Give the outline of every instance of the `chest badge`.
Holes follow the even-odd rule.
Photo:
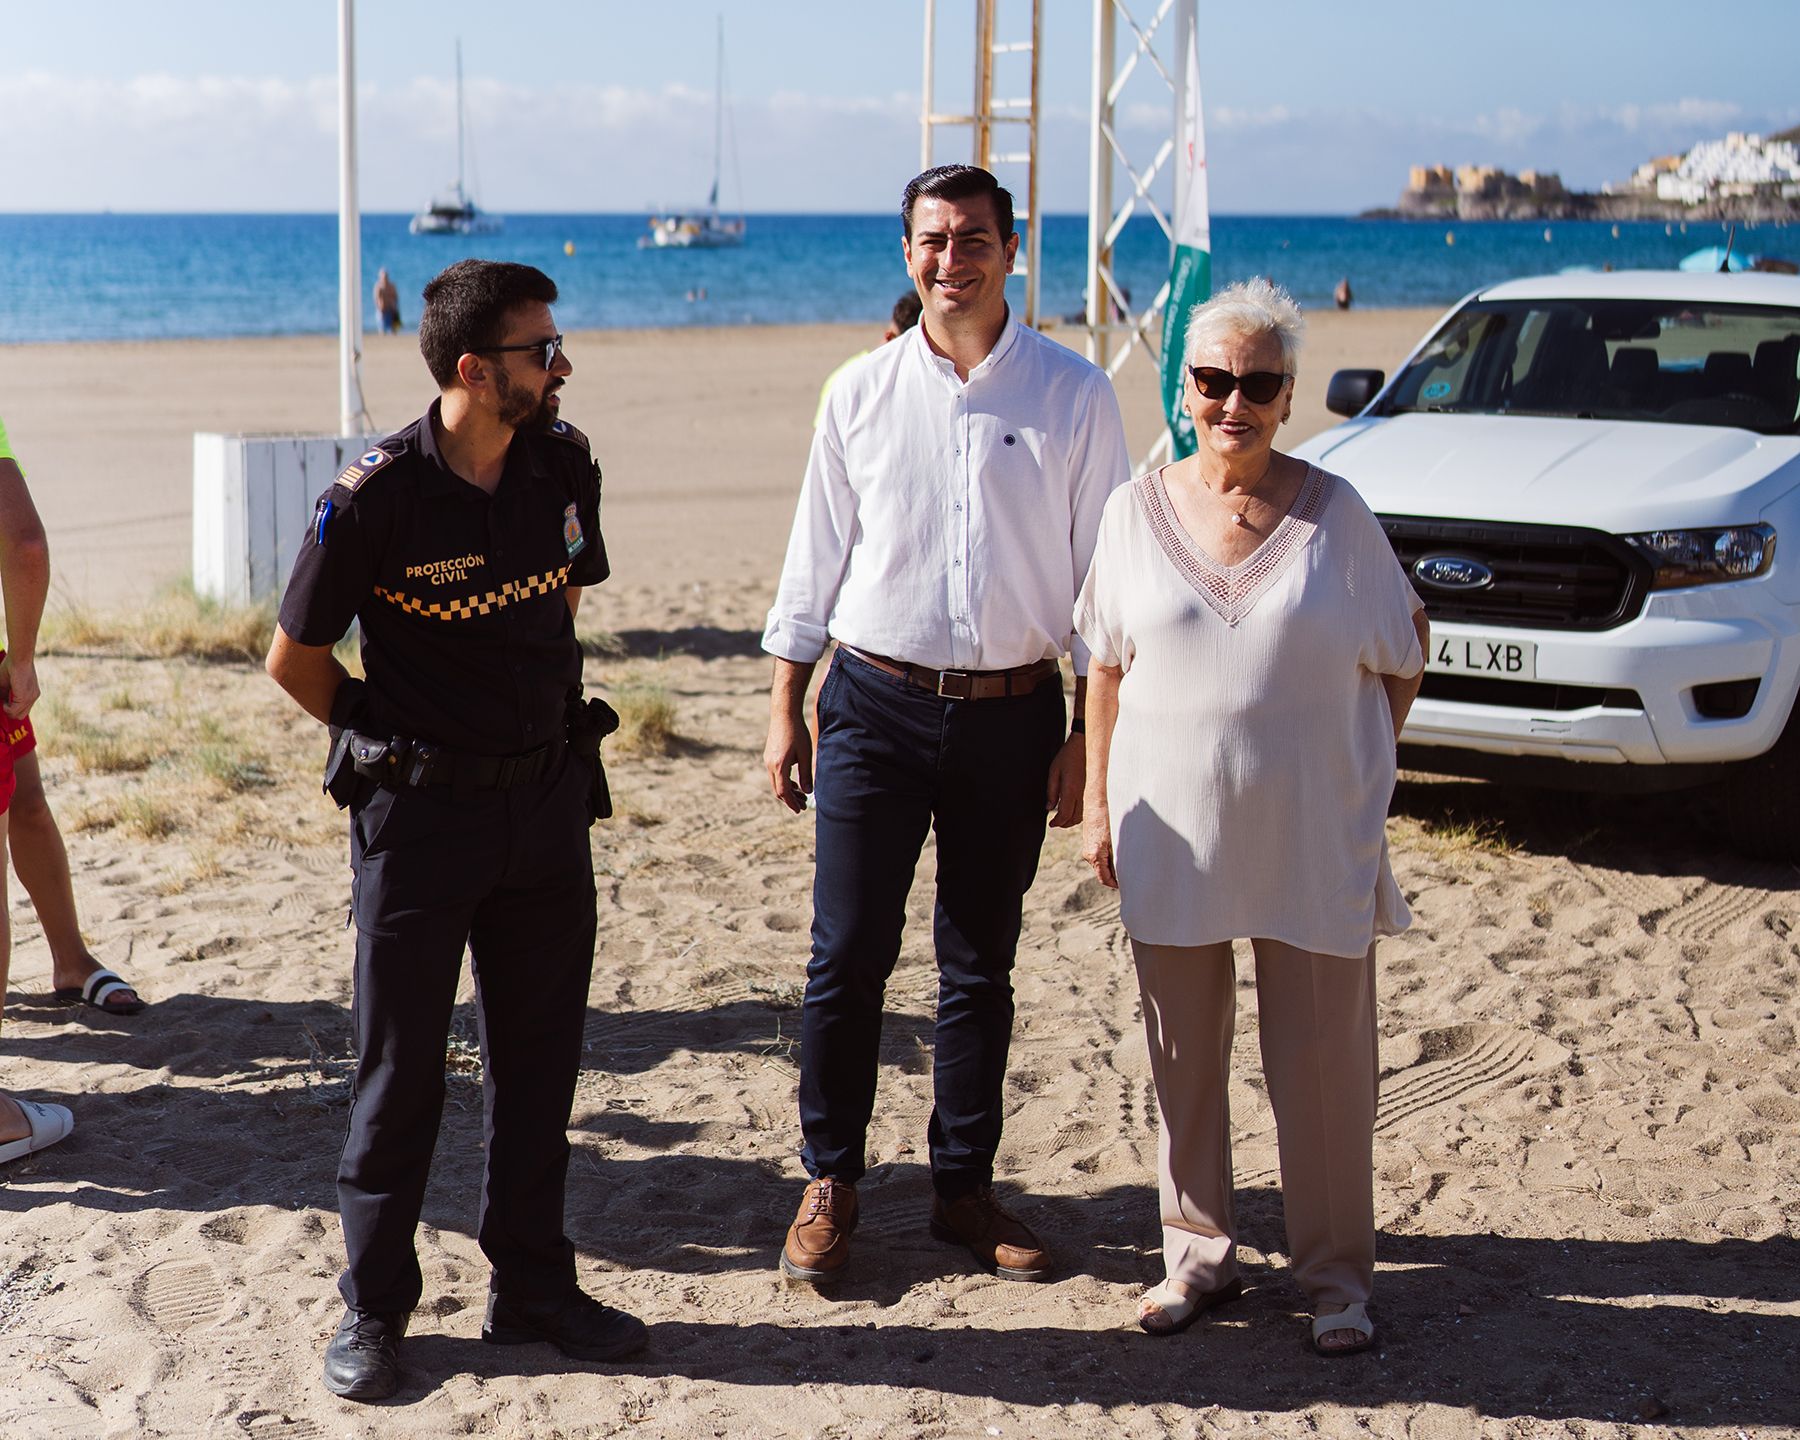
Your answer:
[[[587,541],[582,529],[575,504],[570,504],[564,509],[563,528],[563,535],[567,556],[571,559],[586,548]]]

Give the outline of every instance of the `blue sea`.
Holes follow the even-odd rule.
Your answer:
[[[881,320],[906,284],[894,215],[751,215],[743,247],[711,252],[639,250],[644,217],[612,214],[508,216],[501,234],[476,237],[411,236],[405,215],[369,214],[362,221],[364,307],[378,267],[387,266],[400,289],[404,322],[416,321],[422,285],[444,265],[469,254],[533,263],[551,273],[562,290],[557,319],[567,329]],[[87,215],[0,215],[0,342],[323,334],[336,330],[336,219],[334,215]],[[1214,285],[1259,274],[1274,277],[1306,305],[1328,305],[1339,277],[1349,277],[1359,306],[1447,305],[1481,284],[1573,266],[1672,267],[1687,253],[1723,239],[1716,223],[1671,227],[1657,223],[1421,222],[1324,217],[1220,216],[1212,227]],[[1041,312],[1050,318],[1082,311],[1086,244],[1084,218],[1044,217]],[[1167,274],[1168,242],[1152,220],[1130,223],[1117,242],[1116,270],[1139,304],[1151,298]],[[1738,247],[1780,254],[1800,249],[1773,232],[1739,234]]]

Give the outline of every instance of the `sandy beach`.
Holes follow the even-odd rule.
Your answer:
[[[73,1105],[78,1127],[65,1143],[0,1172],[0,1436],[14,1437],[825,1437],[1348,1436],[1767,1436],[1800,1434],[1800,876],[1730,856],[1704,807],[1684,798],[1594,801],[1404,775],[1389,824],[1396,871],[1417,925],[1380,951],[1382,1107],[1376,1135],[1379,1353],[1330,1363],[1304,1349],[1304,1307],[1286,1271],[1272,1121],[1258,1066],[1254,987],[1242,989],[1232,1096],[1239,1207],[1251,1288],[1244,1301],[1175,1340],[1150,1339],[1132,1325],[1136,1294],[1160,1275],[1154,1100],[1117,900],[1092,879],[1069,832],[1052,833],[1026,908],[1000,1184],[1059,1257],[1054,1284],[1007,1285],[928,1236],[925,1142],[933,1000],[928,849],[893,982],[853,1273],[831,1299],[782,1285],[774,1261],[800,1187],[794,1056],[810,908],[812,823],[778,808],[759,769],[769,668],[756,643],[780,564],[820,379],[880,333],[847,326],[573,335],[565,414],[592,436],[607,477],[602,517],[615,574],[582,608],[590,687],[671,707],[670,741],[608,755],[620,816],[592,832],[601,911],[566,1213],[584,1285],[651,1324],[650,1350],[616,1367],[479,1343],[487,1271],[472,1232],[480,1167],[480,1075],[467,977],[447,1059],[450,1094],[419,1241],[427,1293],[401,1353],[410,1378],[389,1406],[335,1401],[317,1382],[343,1255],[332,1180],[349,1098],[349,878],[343,818],[317,791],[322,735],[252,664],[142,657],[129,643],[65,647],[41,659],[43,760],[93,950],[154,1002],[135,1020],[53,1006],[42,932],[13,881],[14,950],[0,1068],[9,1089]],[[0,406],[51,533],[60,611],[126,612],[189,570],[192,432],[333,429],[335,342],[305,338],[0,348]],[[1289,440],[1321,430],[1330,371],[1401,360],[1432,312],[1315,314]],[[369,337],[364,382],[378,427],[405,424],[432,395],[411,337]],[[1159,427],[1152,370],[1134,360],[1118,385],[1135,455]]]

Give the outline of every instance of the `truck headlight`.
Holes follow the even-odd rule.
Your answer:
[[[1652,532],[1621,537],[1653,566],[1652,589],[1679,588],[1752,578],[1764,574],[1772,564],[1776,538],[1774,528],[1764,522],[1748,526]]]

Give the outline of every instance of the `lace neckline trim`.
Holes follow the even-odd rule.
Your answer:
[[[1135,484],[1137,498],[1156,541],[1180,574],[1226,624],[1235,627],[1300,553],[1315,532],[1332,492],[1332,476],[1311,464],[1293,505],[1268,537],[1247,558],[1231,566],[1221,565],[1204,552],[1180,525],[1164,484],[1163,467],[1142,476]]]

